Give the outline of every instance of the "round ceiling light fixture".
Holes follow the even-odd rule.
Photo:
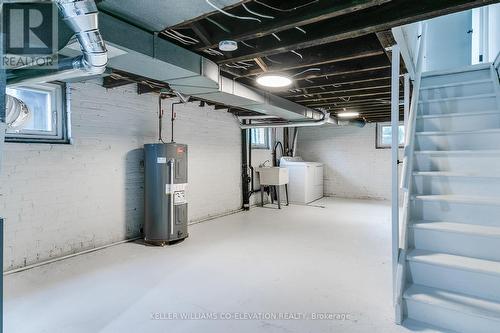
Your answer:
[[[341,112],[336,115],[340,118],[356,118],[360,116],[359,112]]]
[[[278,88],[290,86],[293,82],[291,78],[283,74],[275,73],[270,73],[268,74],[263,74],[259,76],[256,80],[257,83],[262,86],[272,88]]]
[[[219,42],[219,50],[223,51],[224,52],[229,52],[236,51],[238,48],[238,44],[236,41],[230,40],[224,40]]]

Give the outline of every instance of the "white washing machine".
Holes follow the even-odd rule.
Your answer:
[[[289,201],[292,203],[298,203],[307,204],[323,197],[323,164],[321,163],[304,161],[301,157],[282,157],[280,161],[280,167],[287,167],[289,171],[289,182],[288,186],[289,196]]]

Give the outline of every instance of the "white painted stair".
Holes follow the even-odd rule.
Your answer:
[[[497,74],[491,63],[443,72],[424,73],[422,78],[414,141],[413,170],[407,231],[408,245],[403,300],[403,309],[406,327],[428,325],[433,331],[471,333],[500,333],[500,88]]]

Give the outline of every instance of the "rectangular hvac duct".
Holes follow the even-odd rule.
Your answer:
[[[321,113],[285,99],[221,76],[218,65],[203,57],[161,38],[154,34],[113,17],[104,13],[99,14],[99,29],[110,51],[108,67],[114,69],[157,80],[167,82],[172,88],[184,94],[189,95],[228,106],[245,109],[290,120],[296,120],[322,117]],[[70,47],[66,47],[61,53],[68,56],[74,55],[76,51]]]

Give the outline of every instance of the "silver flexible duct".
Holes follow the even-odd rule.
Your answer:
[[[39,74],[31,68],[24,69],[16,71],[16,77],[8,80],[8,85],[14,85],[47,82],[57,80],[61,80],[79,77],[97,75],[104,73],[108,60],[108,56],[105,44],[98,27],[98,10],[94,0],[55,0],[62,18],[74,32],[81,48],[82,54],[74,58],[61,60],[58,65],[58,69],[54,72],[49,74]]]
[[[31,113],[29,109],[25,103],[21,100],[17,98],[10,95],[6,95],[6,124],[8,128],[21,128],[31,117]]]

